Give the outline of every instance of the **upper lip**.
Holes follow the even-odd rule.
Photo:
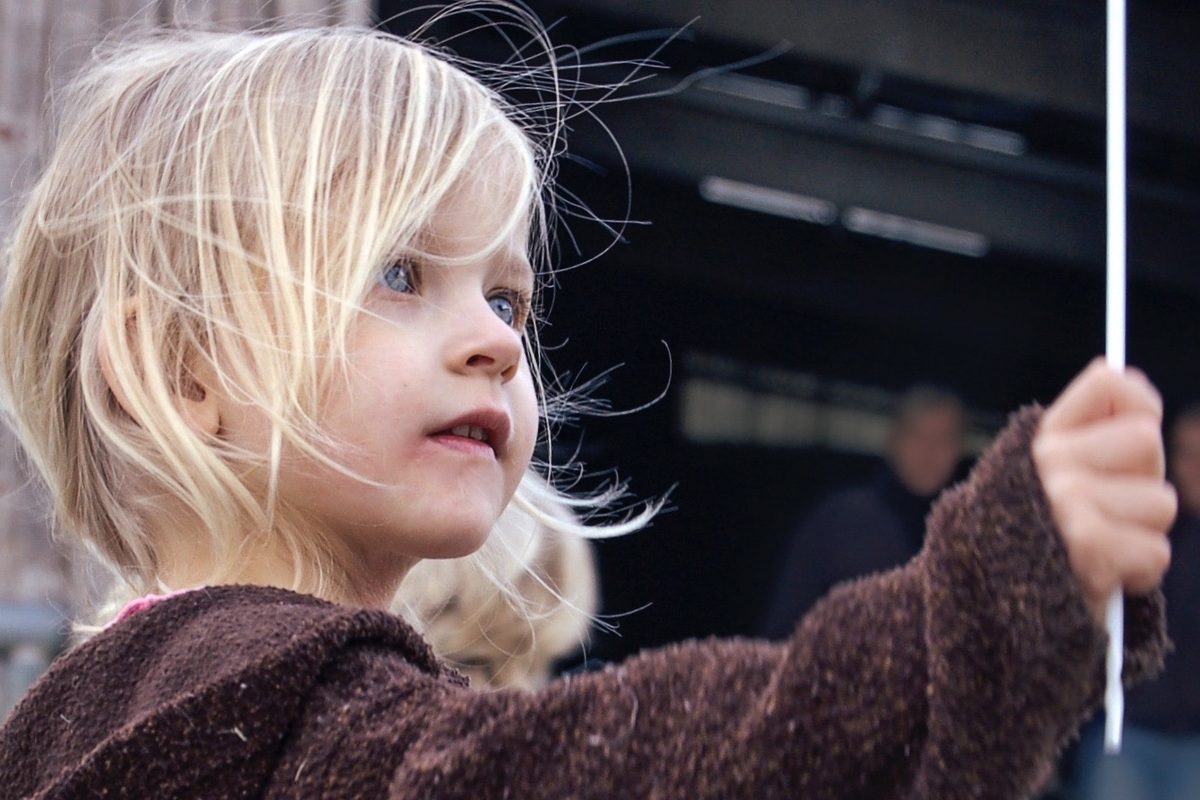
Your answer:
[[[484,440],[498,454],[502,452],[510,436],[511,424],[508,414],[501,410],[493,408],[479,408],[454,418],[447,423],[441,424],[431,431],[431,435],[450,434],[457,428],[476,428],[482,431]]]

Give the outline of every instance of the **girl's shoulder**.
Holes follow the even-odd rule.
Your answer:
[[[418,668],[438,675],[443,668],[427,643],[401,617],[379,610],[340,605],[293,591],[262,586],[232,585],[197,588],[160,597],[144,598],[129,605],[111,626],[66,658],[94,659],[105,653],[135,650],[142,661],[150,654],[163,665],[189,665],[198,671],[213,668],[223,671],[286,651],[294,657],[306,651],[327,652],[349,645],[356,639],[370,638],[395,650]]]
[[[383,611],[341,606],[285,590],[251,586],[224,586],[198,589],[170,596],[127,616],[60,658],[26,696],[0,731],[0,773],[21,797],[56,785],[87,781],[76,789],[86,795],[86,787],[122,785],[137,793],[130,781],[153,781],[146,788],[185,779],[195,787],[196,771],[209,769],[205,755],[237,742],[253,748],[279,746],[291,725],[336,667],[367,647],[400,680],[416,686],[463,685],[462,677],[442,665],[419,635],[400,618]],[[157,740],[187,743],[155,758],[154,764],[170,774],[144,775],[144,751]]]
[[[92,646],[91,652],[67,655],[106,665],[125,660],[137,660],[133,668],[144,684],[153,679],[157,688],[184,690],[285,661],[298,669],[303,663],[319,670],[362,642],[394,654],[397,662],[436,678],[452,675],[421,636],[403,619],[386,611],[336,604],[308,595],[272,587],[236,585],[198,588],[159,599],[120,620],[82,647]]]

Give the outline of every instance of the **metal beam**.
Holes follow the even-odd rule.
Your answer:
[[[567,13],[629,18],[633,24],[680,26],[691,23],[701,35],[764,51],[785,40],[800,55],[859,69],[871,69],[947,88],[987,95],[1066,113],[1101,118],[1104,113],[1104,33],[1102,4],[1054,2],[1024,3],[987,3],[958,0],[910,0],[901,4],[884,0],[736,0],[564,0],[540,4],[549,18]],[[1144,3],[1133,3],[1129,27],[1128,116],[1131,125],[1193,139],[1200,137],[1200,70],[1196,70],[1196,55],[1200,50],[1200,14],[1195,7],[1169,12]]]
[[[623,103],[605,107],[603,117],[623,149],[632,170],[696,186],[705,176],[717,176],[832,202],[840,214],[852,206],[984,235],[993,249],[1068,265],[1094,266],[1103,262],[1103,178],[1041,181],[1017,170],[1006,173],[980,165],[933,160],[922,154],[887,145],[818,134],[723,114],[677,99],[670,102]],[[1132,275],[1171,286],[1186,280],[1189,288],[1200,292],[1200,277],[1177,267],[1200,248],[1200,234],[1188,219],[1188,206],[1151,197],[1132,198],[1130,209],[1130,266]],[[572,140],[572,148],[600,161],[614,162],[616,152],[610,140],[584,128]]]

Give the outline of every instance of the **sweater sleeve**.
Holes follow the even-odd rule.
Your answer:
[[[1105,634],[1092,620],[1053,525],[1028,451],[1039,413],[1029,409],[1016,417],[963,485],[945,495],[931,516],[926,549],[907,567],[840,587],[812,610],[784,644],[735,640],[686,643],[643,654],[619,666],[559,682],[538,693],[506,692],[479,694],[399,668],[367,642],[347,654],[327,677],[285,755],[283,772],[323,788],[326,797],[339,782],[347,795],[437,798],[521,797],[526,798],[1014,798],[1030,796],[1037,777],[1099,697]],[[1157,595],[1129,601],[1127,679],[1139,679],[1158,667],[1165,646],[1161,601]]]

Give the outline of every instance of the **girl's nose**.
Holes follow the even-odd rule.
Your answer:
[[[469,309],[460,310],[461,317],[457,326],[454,339],[448,350],[451,369],[464,373],[481,372],[499,377],[504,382],[510,381],[518,371],[522,355],[523,342],[519,332],[497,316],[485,298],[481,298],[476,302],[472,302]]]

